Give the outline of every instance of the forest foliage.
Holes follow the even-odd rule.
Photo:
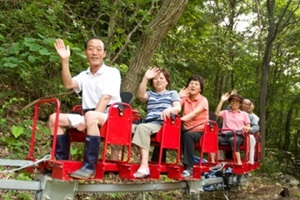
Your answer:
[[[204,96],[208,98],[211,112],[215,109],[222,93],[235,89],[243,96],[252,100],[256,106],[255,111],[261,118],[261,122],[264,148],[277,148],[299,154],[300,106],[299,70],[300,38],[300,10],[298,1],[286,0],[240,1],[236,0],[216,1],[197,0],[181,1],[184,11],[176,23],[170,23],[170,29],[153,51],[153,56],[146,47],[142,51],[138,51],[143,44],[145,36],[150,35],[160,30],[151,30],[159,16],[165,17],[163,22],[168,24],[168,16],[161,13],[172,13],[162,9],[168,2],[170,10],[175,0],[127,0],[97,1],[69,0],[10,0],[0,2],[0,103],[0,131],[5,137],[0,140],[6,145],[11,141],[10,136],[16,139],[30,135],[30,120],[33,108],[27,105],[40,98],[52,96],[59,98],[62,104],[62,110],[67,111],[80,102],[78,95],[67,93],[62,84],[60,60],[55,51],[53,45],[55,38],[62,38],[71,47],[71,70],[73,75],[88,67],[83,51],[84,41],[93,35],[101,36],[106,42],[108,48],[106,63],[120,69],[123,82],[122,88],[135,93],[144,71],[148,66],[160,66],[169,70],[172,78],[171,89],[181,90],[190,75],[199,73],[205,80]],[[139,66],[134,66],[134,61],[142,56],[146,57]],[[52,109],[45,111],[43,118],[45,122]],[[134,106],[140,109],[144,106],[135,100]],[[138,78],[132,80],[131,74]],[[42,130],[46,132],[46,126]]]

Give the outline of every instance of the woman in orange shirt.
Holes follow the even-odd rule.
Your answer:
[[[183,108],[183,111],[181,119],[183,122],[183,129],[182,133],[181,140],[183,151],[183,163],[186,169],[182,173],[182,177],[188,177],[193,175],[194,151],[194,143],[199,142],[200,139],[203,133],[204,125],[209,119],[209,109],[208,100],[202,94],[204,90],[204,80],[201,76],[197,75],[192,75],[188,80],[185,88],[180,91],[179,95],[181,99],[181,104]]]

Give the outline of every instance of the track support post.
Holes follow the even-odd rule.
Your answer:
[[[204,191],[203,190],[203,181],[201,180],[187,180],[186,183],[187,181],[188,189],[188,193],[191,195],[200,195],[200,192]]]
[[[58,179],[54,179],[48,176],[41,176],[40,179],[41,187],[41,191],[38,191],[36,194],[35,200],[59,200],[57,199],[64,200],[73,200],[75,192],[78,190],[78,181],[63,181]]]

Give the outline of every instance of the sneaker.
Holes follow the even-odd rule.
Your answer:
[[[223,169],[223,168],[225,165],[225,163],[221,163],[219,164],[218,164],[214,166],[209,168],[210,171],[218,171],[222,169]]]
[[[247,164],[249,164],[254,165],[254,161],[248,161]]]
[[[187,169],[183,171],[181,175],[183,178],[190,177],[193,175],[193,168],[187,168]]]
[[[222,168],[222,166],[223,165],[220,164],[216,165],[212,167],[209,168],[209,170],[213,171],[218,170]]]
[[[139,169],[132,175],[136,178],[141,179],[146,178],[150,175],[150,171],[149,168],[145,168],[147,169]]]

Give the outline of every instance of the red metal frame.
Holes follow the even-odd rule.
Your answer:
[[[115,103],[110,106],[108,114],[108,118],[104,125],[101,127],[100,134],[103,141],[104,141],[102,157],[97,164],[96,169],[96,175],[94,179],[103,179],[104,173],[110,171],[114,172],[118,172],[119,170],[118,164],[123,163],[128,163],[130,159],[131,155],[132,119],[132,109],[130,105],[126,103]],[[35,142],[36,129],[36,125],[38,117],[38,112],[40,104],[56,102],[56,111],[57,117],[55,120],[55,124],[51,156],[50,160],[40,164],[37,168],[43,171],[47,168],[47,169],[52,171],[52,177],[55,178],[65,180],[71,180],[69,176],[70,173],[80,168],[82,164],[82,161],[63,160],[55,160],[56,137],[57,135],[59,114],[60,112],[60,104],[58,99],[45,99],[37,102],[35,106],[31,144],[29,152],[27,159],[36,160],[33,155]],[[119,161],[111,161],[106,158],[107,148],[108,145],[119,145],[127,147],[127,158],[123,159],[125,154],[122,154],[123,158]],[[65,130],[69,136],[70,145],[73,142],[85,142],[86,132],[81,132],[73,128]],[[81,106],[75,106],[72,111],[81,111]],[[32,172],[34,169],[31,167],[26,170]]]
[[[43,99],[38,101],[35,105],[33,123],[32,128],[32,132],[30,146],[29,154],[27,157],[28,160],[34,160],[35,162],[36,158],[34,156],[35,138],[36,136],[36,129],[38,117],[39,109],[42,104],[51,103],[55,103],[56,107],[56,113],[57,117],[55,120],[54,128],[54,132],[57,133],[58,127],[58,122],[60,110],[60,103],[58,99],[56,98],[53,98],[49,99]],[[52,151],[50,160],[51,159],[53,160],[55,156],[56,140],[56,134],[54,134],[53,141]]]
[[[154,135],[151,138],[151,146],[159,146],[159,153],[158,162],[156,163],[151,163],[149,164],[150,170],[150,177],[153,178],[158,179],[161,173],[162,174],[167,174],[171,178],[176,178],[180,176],[178,165],[180,158],[180,148],[181,126],[181,122],[179,114],[169,118],[165,121],[164,121],[162,126],[160,130]],[[162,163],[162,154],[164,149],[172,150],[176,152],[176,157],[175,162],[167,163]]]
[[[133,174],[139,167],[139,163],[129,163],[131,157],[132,121],[140,119],[140,113],[136,110],[132,110],[131,106],[126,103],[122,103],[122,113],[119,108],[119,104],[117,103],[110,106],[108,119],[102,127],[100,131],[103,144],[103,153],[97,164],[96,171],[96,177],[93,179],[103,179],[105,173],[110,172],[119,173],[120,178],[129,179],[134,179]],[[167,174],[169,178],[177,179],[181,179],[181,173],[184,167],[179,163],[180,157],[180,151],[181,123],[180,118],[177,114],[174,119],[170,118],[164,122],[160,131],[151,138],[151,146],[160,146],[159,158],[157,163],[153,162],[149,164],[150,170],[150,178],[154,179],[158,179],[161,174]],[[39,100],[35,105],[34,116],[32,128],[32,134],[28,159],[36,161],[34,154],[36,131],[38,116],[38,112],[41,104],[52,103],[56,103],[56,115],[51,156],[50,160],[40,164],[36,167],[28,167],[26,171],[33,172],[35,168],[42,170],[48,169],[52,170],[52,177],[64,180],[71,180],[68,175],[81,167],[83,161],[63,160],[55,160],[56,139],[58,127],[58,122],[60,110],[60,103],[57,98]],[[217,155],[218,149],[231,151],[228,145],[224,146],[218,144],[218,134],[221,131],[232,131],[234,134],[234,139],[236,139],[236,132],[228,129],[218,129],[217,123],[213,121],[209,121],[205,123],[204,133],[199,143],[195,144],[195,148],[199,150],[201,159],[205,153],[216,153],[216,163],[218,159]],[[245,151],[245,155],[242,160],[243,166],[236,166],[236,160],[224,160],[225,164],[225,168],[232,167],[235,174],[243,174],[249,171],[259,168],[261,155],[260,142],[260,133],[255,134],[257,142],[255,152],[255,165],[248,164],[250,143],[249,132],[244,137],[244,141],[240,148],[241,151]],[[118,162],[110,160],[106,158],[108,145],[120,145],[127,148],[126,157],[123,148],[122,159]],[[79,132],[76,128],[66,129],[69,136],[70,145],[73,142],[85,142],[86,132]],[[210,166],[215,165],[210,162],[206,163],[201,162],[194,166],[194,174],[192,179],[201,179],[202,172],[208,172]],[[175,162],[169,163],[161,163],[163,149],[175,150],[177,154]],[[79,105],[73,107],[73,111],[82,112],[81,106]]]
[[[260,132],[256,132],[258,133],[254,133],[254,136],[256,140],[255,150],[254,159],[254,164],[248,164],[249,171],[252,170],[258,169],[260,167],[261,153],[261,139]]]
[[[204,124],[204,127],[203,134],[199,142],[195,144],[195,149],[199,150],[200,152],[200,160],[199,165],[194,166],[194,169],[193,178],[201,178],[202,173],[205,172],[209,172],[209,167],[216,165],[218,162],[218,124],[214,121],[209,121]],[[215,159],[216,163],[211,163],[210,158],[210,154],[213,153],[217,156],[216,157]],[[204,154],[207,154],[208,158],[208,162],[203,164],[202,159],[204,158]]]
[[[138,110],[132,110],[132,121],[136,121],[142,119],[142,118]]]
[[[123,163],[128,163],[130,159],[131,155],[131,151],[132,123],[132,110],[130,105],[126,103],[115,103],[110,106],[108,114],[108,118],[100,130],[100,135],[103,142],[103,149],[102,158],[98,161],[96,169],[96,175],[94,179],[103,179],[106,172],[119,172],[118,164]],[[82,163],[81,161],[72,161],[56,161],[52,163],[53,170],[51,175],[55,178],[66,180],[69,180],[69,173],[73,172],[81,167]],[[122,159],[119,161],[112,161],[107,159],[107,149],[108,145],[119,145],[127,147],[127,159]],[[76,129],[72,128],[73,129],[67,129],[67,133],[69,136],[70,143],[75,142],[85,142],[86,132],[81,132]],[[73,111],[77,111],[81,108],[79,107],[74,107]]]
[[[118,103],[110,105],[110,109],[108,114],[108,118],[106,122],[101,128],[100,134],[102,138],[104,138],[105,142],[104,143],[104,147],[102,159],[102,163],[105,164],[106,162],[107,145],[117,145],[126,146],[128,151],[127,152],[127,158],[128,159],[124,160],[124,154],[122,154],[122,159],[118,162],[121,163],[128,163],[130,159],[131,155],[132,125],[132,110],[130,105],[126,103],[122,103],[123,111],[123,115],[120,111]]]
[[[255,153],[254,161],[260,163],[261,157],[261,137],[260,132],[256,133],[255,132],[254,136],[256,140]]]
[[[118,145],[127,147],[128,151],[127,152],[127,158],[128,159],[124,160],[124,148],[123,150],[122,157],[120,162],[128,163],[130,159],[131,151],[131,132],[132,125],[131,127],[132,121],[132,110],[130,105],[126,103],[122,103],[123,113],[119,110],[119,103],[111,104],[109,111],[107,120],[104,124],[100,129],[100,135],[103,140],[104,138],[104,146],[103,153],[101,161],[104,164],[107,160],[107,149],[108,145]],[[69,140],[70,144],[73,142],[85,142],[86,132],[81,132],[74,128],[67,129],[67,133],[69,136]],[[82,111],[81,105],[77,105],[73,107],[72,111],[78,112]],[[110,161],[113,162],[118,162],[116,161]]]
[[[250,133],[246,132],[248,133],[243,133],[244,139],[243,143],[239,146],[240,150],[241,151],[245,152],[243,158],[241,153],[241,157],[242,165],[237,165],[236,157],[233,155],[233,159],[231,159],[225,158],[226,166],[234,168],[233,169],[233,173],[238,174],[243,174],[247,172],[258,168],[260,166],[256,164],[252,165],[248,163],[249,159],[250,143]],[[234,148],[233,152],[230,148],[229,145],[223,145],[219,144],[219,149],[221,150],[228,151],[232,151],[233,153],[234,154],[235,153],[236,145],[236,139],[237,131],[230,129],[218,129],[220,130],[220,134],[224,134],[223,132],[229,131],[233,133],[234,141]],[[260,142],[259,144],[256,145],[260,145]]]
[[[178,165],[180,158],[180,142],[181,122],[180,118],[177,114],[174,118],[169,118],[165,121],[164,121],[162,126],[160,130],[156,134],[151,137],[151,146],[160,146],[158,162],[156,163],[149,163],[150,173],[150,179],[159,179],[160,174],[167,174],[171,178],[179,178],[180,176],[182,166]],[[121,165],[119,174],[121,178],[128,179],[134,179],[133,174],[138,168],[140,164],[134,163],[129,163],[131,164]],[[177,154],[175,162],[171,163],[162,163],[161,161],[162,157],[162,153],[164,149],[176,151]],[[136,120],[140,119],[138,113],[133,113],[137,117]]]

